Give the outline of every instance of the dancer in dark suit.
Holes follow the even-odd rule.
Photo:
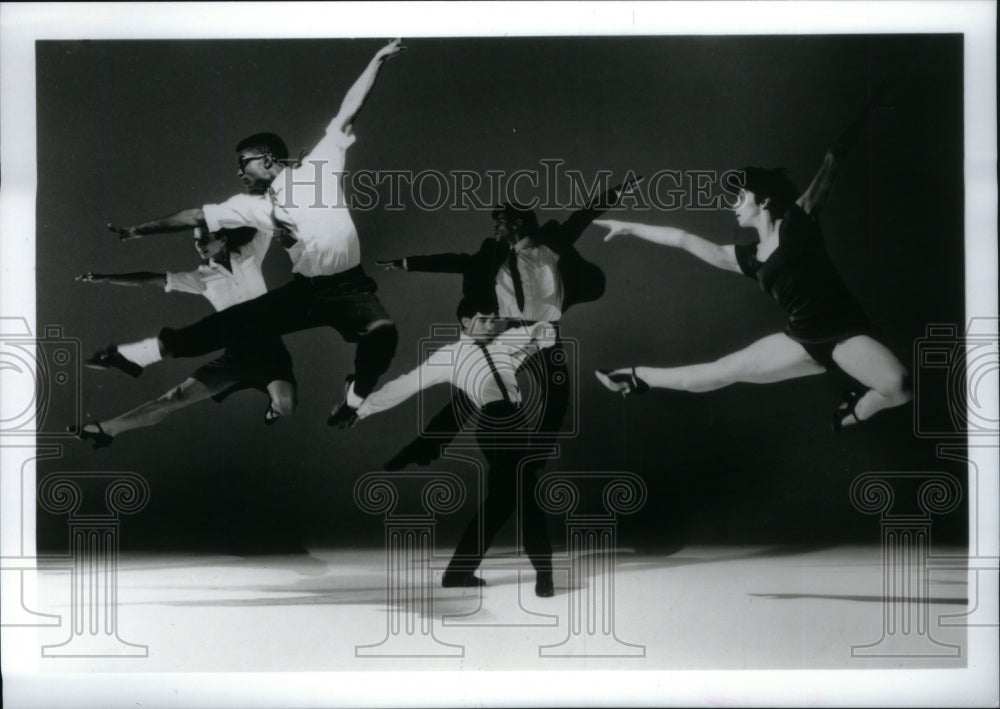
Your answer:
[[[605,277],[600,268],[584,259],[574,246],[585,229],[606,210],[618,205],[623,196],[637,185],[638,180],[630,179],[595,199],[588,207],[576,211],[564,222],[551,220],[540,226],[534,212],[519,205],[506,203],[492,211],[495,238],[484,240],[476,253],[445,253],[433,255],[419,255],[376,263],[386,269],[462,274],[463,297],[475,303],[478,309],[508,319],[513,326],[545,322],[554,326],[557,337],[553,346],[540,349],[522,365],[541,392],[544,404],[529,441],[534,445],[554,443],[569,406],[570,382],[565,349],[559,336],[559,322],[563,313],[576,304],[598,300],[605,291]],[[386,465],[391,469],[400,469],[410,463],[426,464],[437,457],[441,446],[456,432],[468,429],[464,414],[470,407],[455,404],[454,400],[427,423],[423,432]],[[544,466],[544,459],[531,464],[536,472]]]

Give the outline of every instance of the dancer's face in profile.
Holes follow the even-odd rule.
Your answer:
[[[462,317],[461,322],[465,334],[478,342],[485,342],[490,340],[496,335],[495,328],[495,320],[492,315],[477,312],[474,317]]]
[[[501,213],[494,219],[494,234],[496,239],[501,241],[506,240],[514,242],[520,237],[520,228],[521,220],[516,220],[506,214]]]
[[[208,232],[196,227],[194,234],[194,243],[196,250],[203,261],[210,259],[216,259],[225,253],[227,249],[225,237],[221,237],[217,234],[213,232]]]
[[[740,226],[751,226],[754,220],[758,217],[761,210],[761,206],[757,204],[757,199],[753,192],[741,188],[738,197],[737,202],[733,209],[735,215]]]
[[[259,194],[265,192],[273,179],[274,175],[272,168],[274,164],[270,155],[264,154],[257,150],[247,149],[238,152],[238,164],[237,175],[246,190],[252,194]]]

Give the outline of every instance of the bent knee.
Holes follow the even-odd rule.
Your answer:
[[[394,347],[398,341],[398,332],[394,321],[387,319],[373,321],[361,332],[361,338],[368,341],[377,341],[387,347]]]
[[[909,402],[913,397],[909,373],[904,368],[887,375],[876,390],[883,396],[895,404],[901,404]]]
[[[396,326],[393,320],[389,319],[380,319],[369,323],[362,333],[367,336],[374,335],[383,336],[387,336],[391,333],[394,337],[396,333]]]
[[[271,405],[274,411],[281,416],[288,416],[293,413],[297,406],[297,395],[293,392],[272,395]]]

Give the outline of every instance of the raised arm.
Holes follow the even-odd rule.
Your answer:
[[[735,248],[731,245],[719,245],[700,237],[677,228],[649,225],[611,220],[596,220],[593,224],[609,229],[609,233],[604,238],[605,243],[618,236],[631,235],[656,244],[682,249],[709,264],[728,271],[741,272],[735,253]]]
[[[162,288],[166,285],[167,277],[165,273],[147,272],[136,272],[117,274],[96,274],[88,271],[88,273],[76,276],[75,281],[89,283],[105,283],[124,286],[138,286],[147,285]]]
[[[344,97],[339,112],[330,127],[345,133],[348,130],[363,106],[374,84],[381,66],[385,60],[406,49],[401,45],[402,39],[394,39],[378,51]]]
[[[884,99],[886,91],[884,87],[880,86],[850,124],[837,138],[826,152],[822,165],[806,190],[796,202],[806,213],[815,218],[819,215],[829,196],[837,173],[847,155],[856,143],[868,119],[871,110],[879,106]]]
[[[111,223],[107,223],[107,228],[118,235],[119,239],[123,241],[139,237],[146,234],[167,233],[187,230],[197,227],[207,229],[203,209],[199,207],[179,211],[171,215],[151,221],[128,227],[118,227]]]
[[[612,188],[596,198],[586,207],[572,213],[568,219],[553,230],[543,229],[540,233],[543,242],[558,253],[562,249],[573,245],[587,227],[598,217],[609,209],[618,205],[622,197],[638,186],[644,177],[630,176],[624,183]]]

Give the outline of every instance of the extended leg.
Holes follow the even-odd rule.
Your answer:
[[[206,399],[225,390],[233,383],[218,382],[208,385],[192,378],[190,378],[157,399],[145,403],[121,415],[99,424],[106,434],[113,437],[128,430],[155,425],[172,413],[199,401]]]
[[[798,377],[818,374],[826,371],[824,367],[811,358],[802,346],[782,332],[762,338],[743,349],[725,356],[713,362],[668,368],[635,367],[636,376],[651,387],[697,392],[713,391],[737,382],[754,383],[772,383]],[[612,374],[631,374],[631,367],[612,371]]]

